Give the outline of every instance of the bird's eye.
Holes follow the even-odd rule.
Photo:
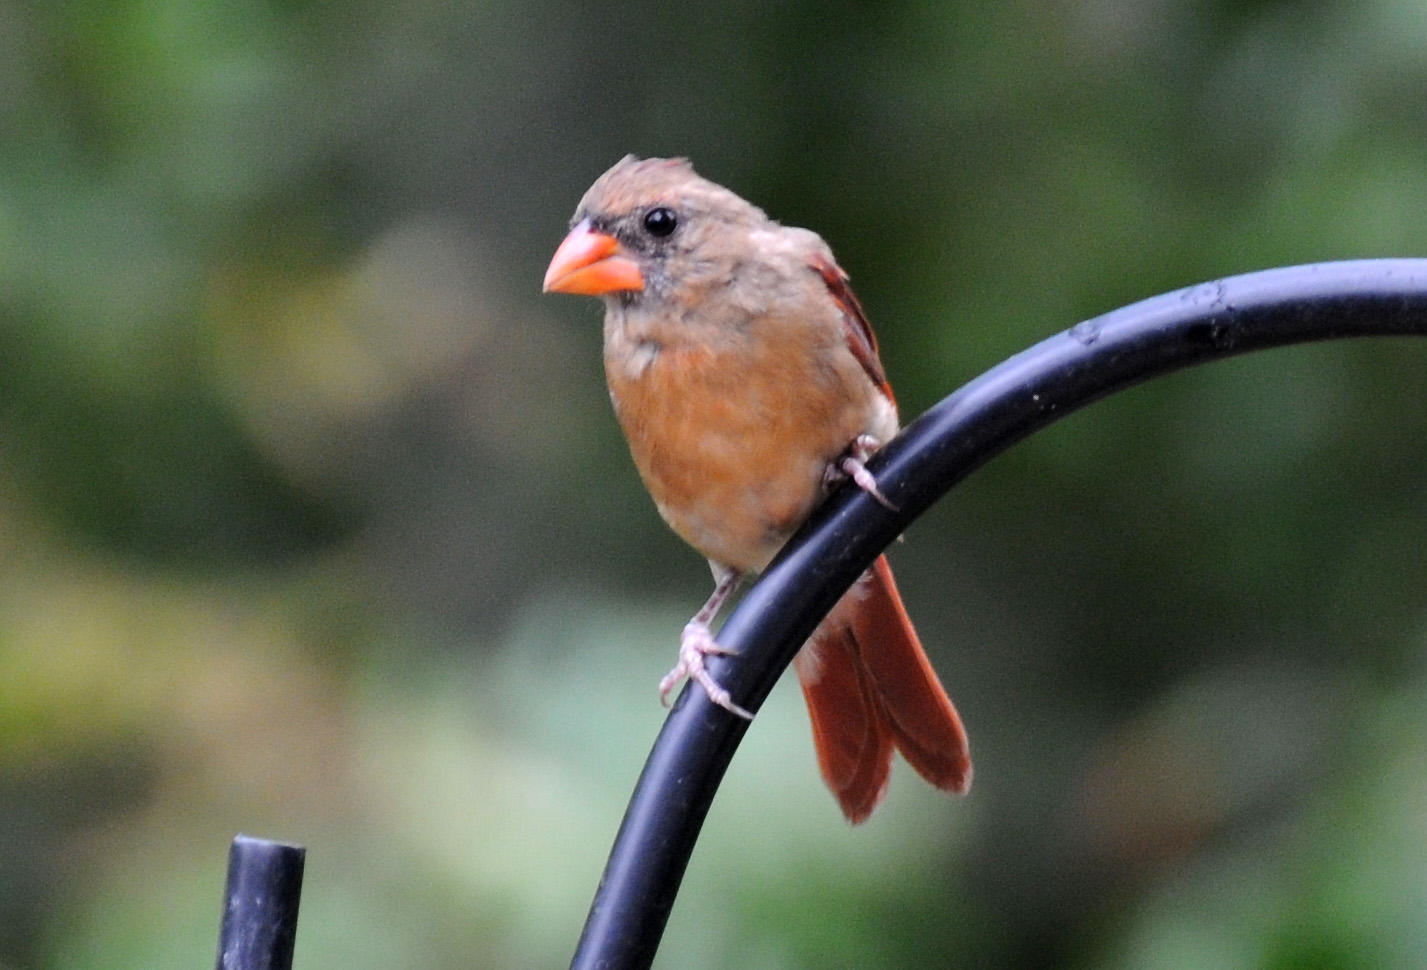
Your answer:
[[[678,218],[675,212],[667,207],[657,207],[646,213],[643,219],[643,226],[650,235],[657,237],[667,237],[674,231],[678,224]]]

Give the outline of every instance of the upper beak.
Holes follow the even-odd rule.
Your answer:
[[[643,276],[637,264],[614,237],[594,229],[587,218],[576,225],[557,248],[544,277],[543,291],[596,296],[621,291],[641,291],[644,285]]]

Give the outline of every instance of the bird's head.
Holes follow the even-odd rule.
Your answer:
[[[551,260],[544,279],[544,291],[596,296],[627,305],[667,301],[679,291],[706,287],[712,282],[730,280],[740,261],[747,260],[749,234],[772,225],[763,212],[730,191],[698,176],[686,159],[639,159],[628,155],[597,179],[579,203],[568,233]]]

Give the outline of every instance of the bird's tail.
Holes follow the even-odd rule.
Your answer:
[[[904,608],[885,557],[880,555],[870,570],[842,598],[794,661],[809,709],[821,774],[852,824],[865,820],[882,800],[887,786],[894,747],[933,786],[954,793],[964,793],[970,784],[972,773],[968,744],[960,718],[933,670]]]

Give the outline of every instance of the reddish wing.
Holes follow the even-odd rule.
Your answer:
[[[860,304],[850,285],[849,277],[841,268],[831,261],[815,257],[813,266],[823,279],[832,297],[842,311],[844,329],[849,348],[873,382],[890,400],[895,400],[879,358],[875,336]]]

